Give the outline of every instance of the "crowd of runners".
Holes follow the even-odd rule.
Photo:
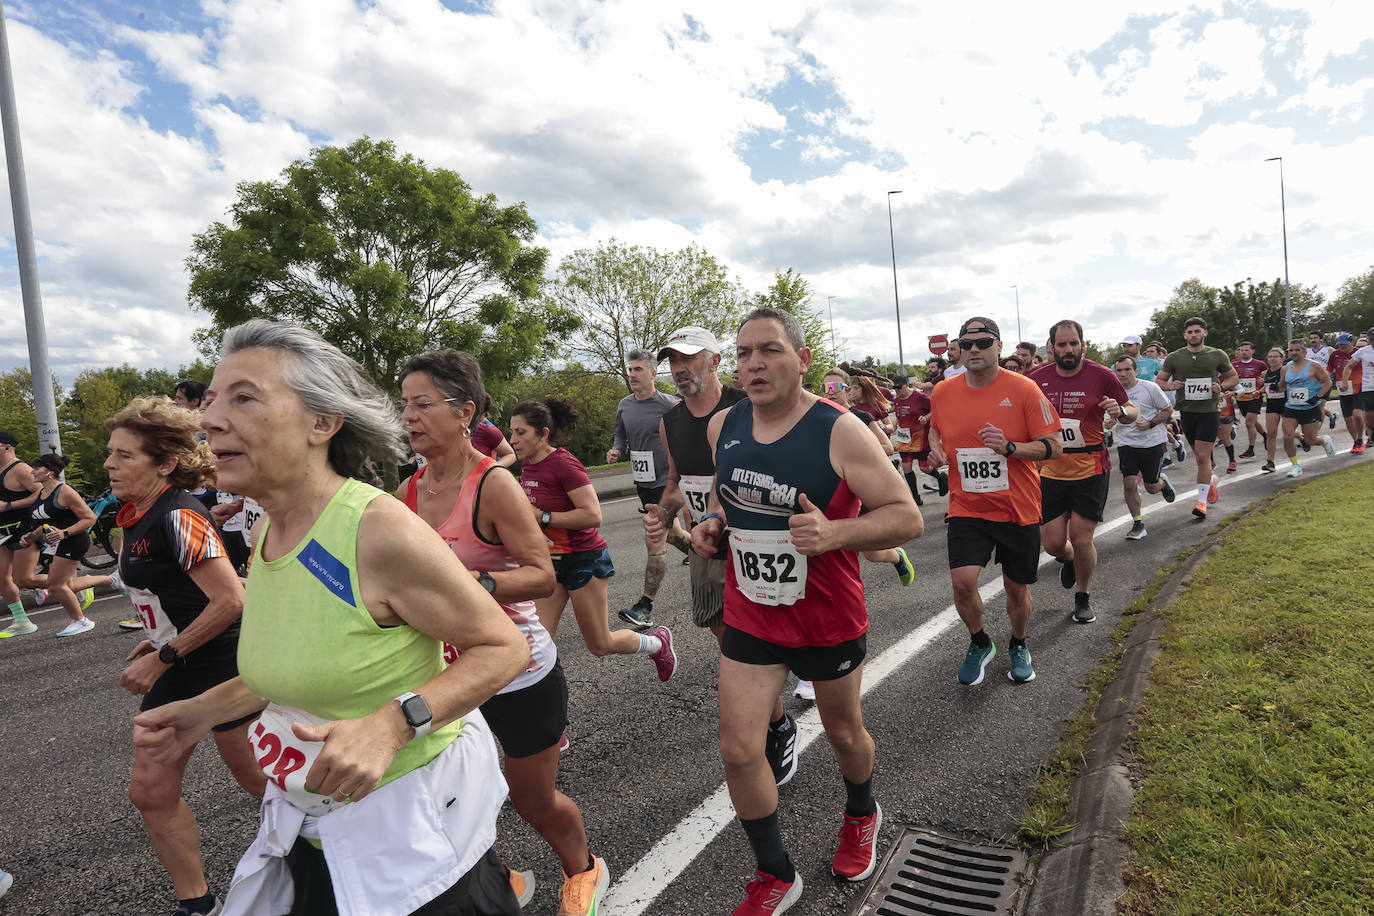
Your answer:
[[[1134,541],[1145,537],[1141,491],[1173,503],[1189,450],[1194,458],[1197,519],[1218,499],[1217,446],[1226,452],[1225,474],[1265,449],[1264,471],[1274,471],[1280,439],[1292,478],[1302,473],[1298,449],[1333,452],[1331,390],[1359,455],[1374,428],[1374,331],[1327,346],[1319,332],[1257,359],[1250,341],[1229,354],[1206,345],[1206,321],[1188,318],[1178,351],[1128,336],[1111,367],[1087,359],[1085,330],[1073,319],[1054,323],[1045,344],[1004,345],[995,320],[972,316],[922,379],[829,369],[816,392],[803,383],[813,357],[792,314],[760,307],[737,327],[734,385],[721,383],[723,347],[708,329],[683,327],[656,349],[628,353],[629,396],[620,402],[608,462],[628,458],[643,514],[643,595],[617,615],[630,629],[611,629],[607,581],[615,573],[596,492],[583,464],[562,446],[580,415],[562,398],[523,402],[510,410],[509,441],[485,416],[492,406],[475,359],[452,349],[417,354],[403,366],[393,402],[335,347],[301,327],[256,320],[229,331],[210,386],[182,383],[173,398],[138,398],[110,419],[106,471],[122,509],[119,565],[112,575],[77,577],[95,515],[62,479],[62,455],[20,460],[12,433],[0,433],[0,591],[13,619],[0,639],[35,635],[18,589],[54,598],[69,617],[57,637],[85,634],[94,587],[111,586],[127,594],[142,636],[118,683],[140,699],[129,793],[184,914],[515,914],[536,894],[533,872],[502,863],[495,822],[505,797],[562,862],[559,914],[596,914],[611,881],[576,802],[556,788],[560,753],[567,745],[569,691],[554,637],[569,603],[591,655],[642,656],[645,675],[667,683],[678,669],[672,631],[653,620],[672,545],[690,568],[691,624],[711,631],[719,648],[719,744],[731,801],[757,862],[735,914],[782,914],[804,893],[778,822],[779,789],[797,773],[797,725],[781,704],[789,677],[817,709],[844,783],[832,874],[860,882],[874,872],[882,813],[860,696],[869,622],[859,562],[888,564],[903,587],[916,578],[904,545],[923,536],[922,491],[948,497],[945,524],[951,592],[970,641],[955,677],[970,688],[981,683],[997,653],[977,581],[990,560],[1001,568],[1007,612],[1006,677],[1019,684],[1036,678],[1028,637],[1042,547],[1074,596],[1072,620],[1093,623],[1094,531],[1104,518],[1115,458]],[[261,799],[261,826],[222,900],[206,883],[195,816],[181,792],[189,755],[207,733],[242,790]],[[384,465],[414,467],[389,496],[373,474]],[[677,397],[654,384],[665,362]],[[0,896],[14,879],[0,870]]]

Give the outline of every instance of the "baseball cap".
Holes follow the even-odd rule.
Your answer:
[[[996,338],[1000,340],[1000,330],[996,322],[991,319],[979,316],[975,316],[968,319],[961,325],[958,336],[963,337],[971,324],[978,323],[987,329],[987,333],[991,334]]]
[[[1337,345],[1351,343],[1351,338],[1350,334],[1346,333],[1340,333],[1337,338]]]
[[[1128,335],[1122,339],[1121,343],[1125,344],[1142,345],[1142,338],[1138,335]]]
[[[720,346],[712,332],[698,326],[686,326],[674,332],[658,351],[657,356],[659,360],[666,359],[670,351],[675,351],[685,356],[692,356],[704,350],[714,353],[721,353]]]

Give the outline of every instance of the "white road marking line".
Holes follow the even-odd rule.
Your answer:
[[[641,916],[672,881],[676,879],[735,818],[726,783],[722,783],[707,799],[702,802],[613,883],[604,902],[607,916]],[[865,665],[861,695],[865,695],[925,649],[961,619],[952,603]],[[819,715],[814,707],[797,720],[799,732],[795,753],[800,756],[822,732]],[[1142,508],[1142,515],[1175,507],[1190,511],[1194,501],[1179,496],[1172,505],[1161,498]],[[1126,527],[1132,520],[1128,513],[1098,525],[1095,537]],[[986,603],[1002,592],[1002,580],[999,576],[980,588],[979,594]],[[1218,479],[1219,488],[1259,476],[1261,472],[1257,469]],[[1039,568],[1058,562],[1047,554]],[[1322,460],[1326,455],[1309,456],[1309,461]],[[1119,479],[1120,473],[1114,468],[1109,474]],[[1176,493],[1190,493],[1175,486]]]

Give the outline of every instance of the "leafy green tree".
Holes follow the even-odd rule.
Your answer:
[[[750,307],[768,307],[788,312],[797,318],[803,329],[806,346],[812,350],[812,363],[803,380],[818,387],[825,373],[837,363],[837,355],[831,341],[829,326],[812,305],[813,296],[810,283],[802,276],[789,267],[786,271],[776,271],[773,284],[752,297],[749,303]]]
[[[196,335],[204,353],[213,356],[226,329],[256,317],[295,321],[312,327],[359,362],[374,382],[394,392],[396,372],[407,357],[431,347],[451,346],[472,352],[493,382],[514,378],[535,356],[573,329],[574,320],[538,297],[548,252],[533,244],[537,227],[522,204],[500,207],[493,195],[476,196],[457,173],[396,152],[393,143],[363,137],[345,148],[324,146],[286,168],[280,181],[241,182],[227,223],[217,222],[196,236],[186,264],[191,275],[188,298],[192,308],[209,313],[213,324]]]
[[[571,346],[573,352],[587,358],[592,369],[619,376],[628,389],[625,353],[637,347],[656,351],[674,330],[687,325],[701,326],[726,339],[732,339],[741,309],[741,292],[722,265],[696,245],[671,252],[621,244],[613,239],[594,248],[579,250],[563,259],[549,294],[554,304],[580,318],[581,330]]]
[[[15,452],[20,459],[30,460],[37,456],[39,445],[36,416],[32,388],[32,375],[27,367],[19,367],[0,374],[0,429],[13,434],[19,441]]]
[[[1356,336],[1374,326],[1374,266],[1369,271],[1346,280],[1341,285],[1336,295],[1314,319],[1311,328],[1322,331],[1328,335],[1342,331],[1349,332]]]
[[[1196,277],[1179,284],[1167,305],[1153,314],[1145,337],[1161,340],[1170,351],[1184,346],[1183,329],[1186,318],[1196,315],[1208,322],[1208,344],[1230,352],[1242,340],[1252,340],[1262,353],[1269,346],[1282,344],[1286,326],[1283,281],[1256,283],[1248,278],[1226,287],[1217,288],[1205,285]],[[1311,318],[1321,307],[1323,298],[1312,285],[1293,284],[1290,294],[1294,329],[1297,334],[1310,323]]]
[[[518,403],[528,400],[538,401],[553,395],[566,399],[578,409],[583,417],[575,426],[565,447],[588,466],[602,464],[613,440],[616,409],[620,400],[629,394],[628,383],[623,383],[618,376],[593,370],[577,363],[545,373],[532,374],[514,381],[503,395],[502,402],[493,412],[492,422],[497,423],[508,435],[510,412]]]

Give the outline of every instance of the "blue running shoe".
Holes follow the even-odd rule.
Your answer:
[[[970,643],[965,659],[958,672],[958,679],[960,683],[969,686],[975,686],[983,682],[985,670],[988,664],[996,654],[995,644],[991,643],[985,648],[979,646],[975,643]]]
[[[1011,647],[1009,651],[1011,665],[1007,676],[1012,682],[1022,683],[1034,680],[1036,676],[1032,666],[1031,654],[1025,645]]]
[[[910,586],[914,581],[914,569],[904,548],[896,548],[899,558],[897,562],[893,564],[897,572],[900,583],[904,586]]]

